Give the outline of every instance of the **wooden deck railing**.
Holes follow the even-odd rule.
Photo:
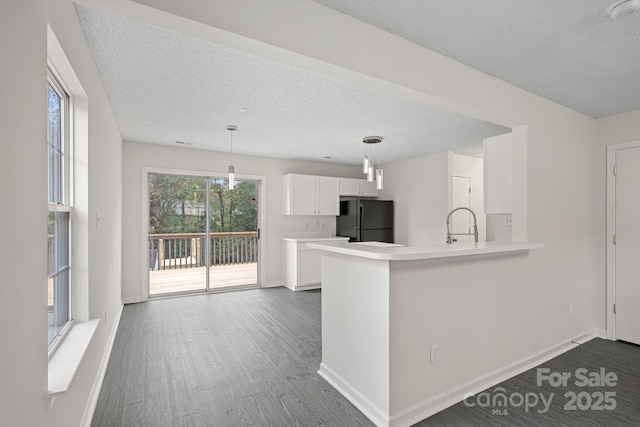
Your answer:
[[[149,268],[156,270],[199,267],[206,265],[205,241],[207,233],[170,233],[166,234],[149,234]],[[210,233],[211,244],[210,265],[220,265],[237,264],[257,262],[258,240],[258,232],[232,232]]]

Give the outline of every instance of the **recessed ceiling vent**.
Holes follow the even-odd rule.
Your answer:
[[[614,19],[627,16],[636,13],[640,8],[640,0],[617,0],[609,5],[607,9],[607,13]]]

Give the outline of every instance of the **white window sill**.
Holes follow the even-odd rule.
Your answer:
[[[68,390],[71,383],[88,347],[95,333],[100,322],[100,318],[84,322],[74,322],[71,328],[49,359],[48,366],[48,391],[46,395],[47,399],[53,399],[57,396],[64,393]]]

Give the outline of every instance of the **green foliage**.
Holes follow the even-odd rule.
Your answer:
[[[150,234],[169,233],[189,233],[206,232],[206,178],[189,177],[154,174],[149,174],[149,230]],[[225,179],[210,179],[210,232],[224,232],[257,231],[257,183],[250,181],[240,181],[234,190],[229,190]]]

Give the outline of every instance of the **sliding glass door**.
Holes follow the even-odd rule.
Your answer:
[[[162,294],[206,290],[206,265],[203,259],[202,247],[205,241],[207,219],[206,206],[206,178],[156,174],[149,174],[149,288],[151,296]]]
[[[148,178],[149,204],[149,295],[155,296],[253,286],[257,285],[258,229],[258,181],[236,181],[236,189],[229,190],[226,180],[219,178],[186,176],[150,173]]]
[[[258,211],[257,206],[258,182],[237,180],[234,190],[228,190],[227,181],[219,179],[210,179],[210,186],[209,209],[210,215],[209,223],[210,241],[209,288],[222,288],[251,285],[257,283],[258,230]]]

